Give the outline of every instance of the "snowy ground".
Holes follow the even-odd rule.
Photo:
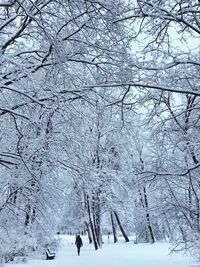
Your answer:
[[[81,249],[81,253],[80,256],[77,255],[76,248],[74,244],[74,236],[61,236],[60,246],[55,259],[51,261],[43,260],[31,260],[25,264],[12,264],[12,267],[194,267],[200,267],[200,263],[195,262],[191,259],[182,255],[169,255],[168,244],[164,243],[148,244],[135,244],[132,242],[127,243],[121,242],[114,244],[112,242],[108,243],[107,237],[105,240],[104,244],[102,249],[95,251],[92,245],[87,244],[88,242],[83,236],[83,241],[84,245]],[[8,267],[8,264],[5,265]]]

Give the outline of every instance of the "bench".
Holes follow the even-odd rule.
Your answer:
[[[48,248],[46,251],[46,259],[49,260],[53,260],[55,257],[55,253],[50,252],[50,251]]]

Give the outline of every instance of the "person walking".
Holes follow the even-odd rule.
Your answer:
[[[77,235],[76,237],[75,244],[77,247],[78,257],[80,254],[80,249],[82,245],[83,247],[83,243],[81,238],[80,235]]]

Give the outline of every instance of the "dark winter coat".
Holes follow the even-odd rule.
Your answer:
[[[83,244],[82,241],[81,237],[79,236],[81,235],[77,235],[75,243],[76,246],[80,248]]]

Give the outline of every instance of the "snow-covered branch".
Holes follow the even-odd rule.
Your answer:
[[[0,107],[0,110],[4,112],[8,113],[21,117],[25,119],[30,120],[30,118],[23,114],[15,111],[11,109],[5,108]]]
[[[190,94],[198,96],[200,96],[200,92],[192,90],[187,90],[180,88],[174,88],[163,86],[161,85],[140,83],[132,81],[126,81],[128,82],[120,83],[122,82],[116,83],[109,83],[109,82],[105,84],[97,84],[87,85],[83,87],[83,89],[87,89],[98,88],[107,88],[122,87],[131,86],[132,88],[136,87],[134,88],[154,89],[156,90],[167,91],[177,93],[186,94]]]

